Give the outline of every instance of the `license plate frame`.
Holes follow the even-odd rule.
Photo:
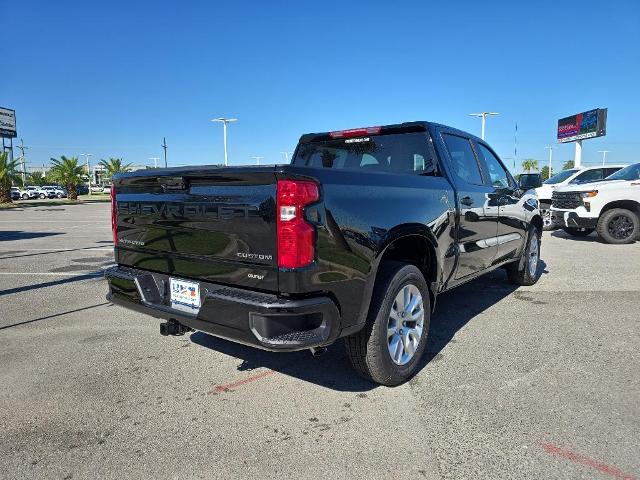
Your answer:
[[[201,306],[200,283],[178,278],[171,277],[169,278],[170,304],[171,308],[193,314],[197,313]]]

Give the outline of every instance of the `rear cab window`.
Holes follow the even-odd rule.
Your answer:
[[[339,138],[300,144],[293,160],[293,165],[306,167],[364,171],[371,172],[430,175],[438,175],[437,163],[428,142],[428,138],[425,132],[413,132],[376,135],[365,135],[361,137]]]

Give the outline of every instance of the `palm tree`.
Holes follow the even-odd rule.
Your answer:
[[[532,170],[538,170],[538,161],[534,159],[525,159],[522,163],[522,167],[525,171],[529,172]]]
[[[131,168],[131,164],[123,164],[121,158],[109,158],[109,160],[100,159],[102,160],[98,163],[105,168],[105,176],[110,179],[111,179],[114,174],[129,171]]]
[[[11,203],[12,201],[10,192],[12,184],[21,182],[18,170],[18,159],[8,160],[9,156],[7,151],[0,152],[0,203]]]
[[[52,167],[49,173],[51,178],[61,183],[66,187],[68,199],[73,200],[77,200],[77,185],[83,182],[85,176],[85,167],[78,164],[78,157],[73,157],[69,158],[63,155],[59,160],[51,158]]]
[[[38,171],[35,171],[29,174],[29,181],[31,185],[36,185],[40,186],[45,185],[45,184],[47,180],[45,176],[42,172]]]

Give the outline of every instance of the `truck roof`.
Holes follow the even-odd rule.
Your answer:
[[[474,135],[449,126],[427,121],[412,121],[396,124],[390,124],[378,126],[354,128],[350,129],[325,132],[310,133],[304,134],[299,138],[299,143],[307,143],[317,141],[322,141],[346,137],[400,133],[407,133],[428,131],[430,127],[441,127],[458,132],[479,141],[481,140]]]

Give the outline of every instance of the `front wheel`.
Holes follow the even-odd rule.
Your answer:
[[[531,225],[528,231],[527,238],[527,243],[522,253],[520,261],[512,263],[507,266],[507,275],[511,283],[521,286],[527,286],[534,285],[538,280],[540,276],[539,268],[540,256],[540,236],[537,228]]]
[[[598,234],[604,242],[612,244],[625,244],[634,242],[639,232],[639,222],[638,215],[629,210],[618,208],[607,210],[607,211],[599,217],[597,228]]]
[[[585,237],[589,235],[595,231],[595,229],[593,228],[585,228],[567,227],[563,227],[564,231],[572,236],[579,237]]]
[[[425,350],[430,320],[430,300],[428,287],[420,270],[413,265],[396,262],[386,262],[381,265],[376,282],[366,323],[362,330],[344,339],[347,353],[355,370],[362,376],[382,385],[395,386],[407,380],[414,373]]]
[[[28,194],[22,194],[21,198],[23,199],[21,200],[28,200],[29,198]]]
[[[45,199],[46,197],[46,195],[42,193],[40,195],[39,193],[39,198],[41,199]]]

